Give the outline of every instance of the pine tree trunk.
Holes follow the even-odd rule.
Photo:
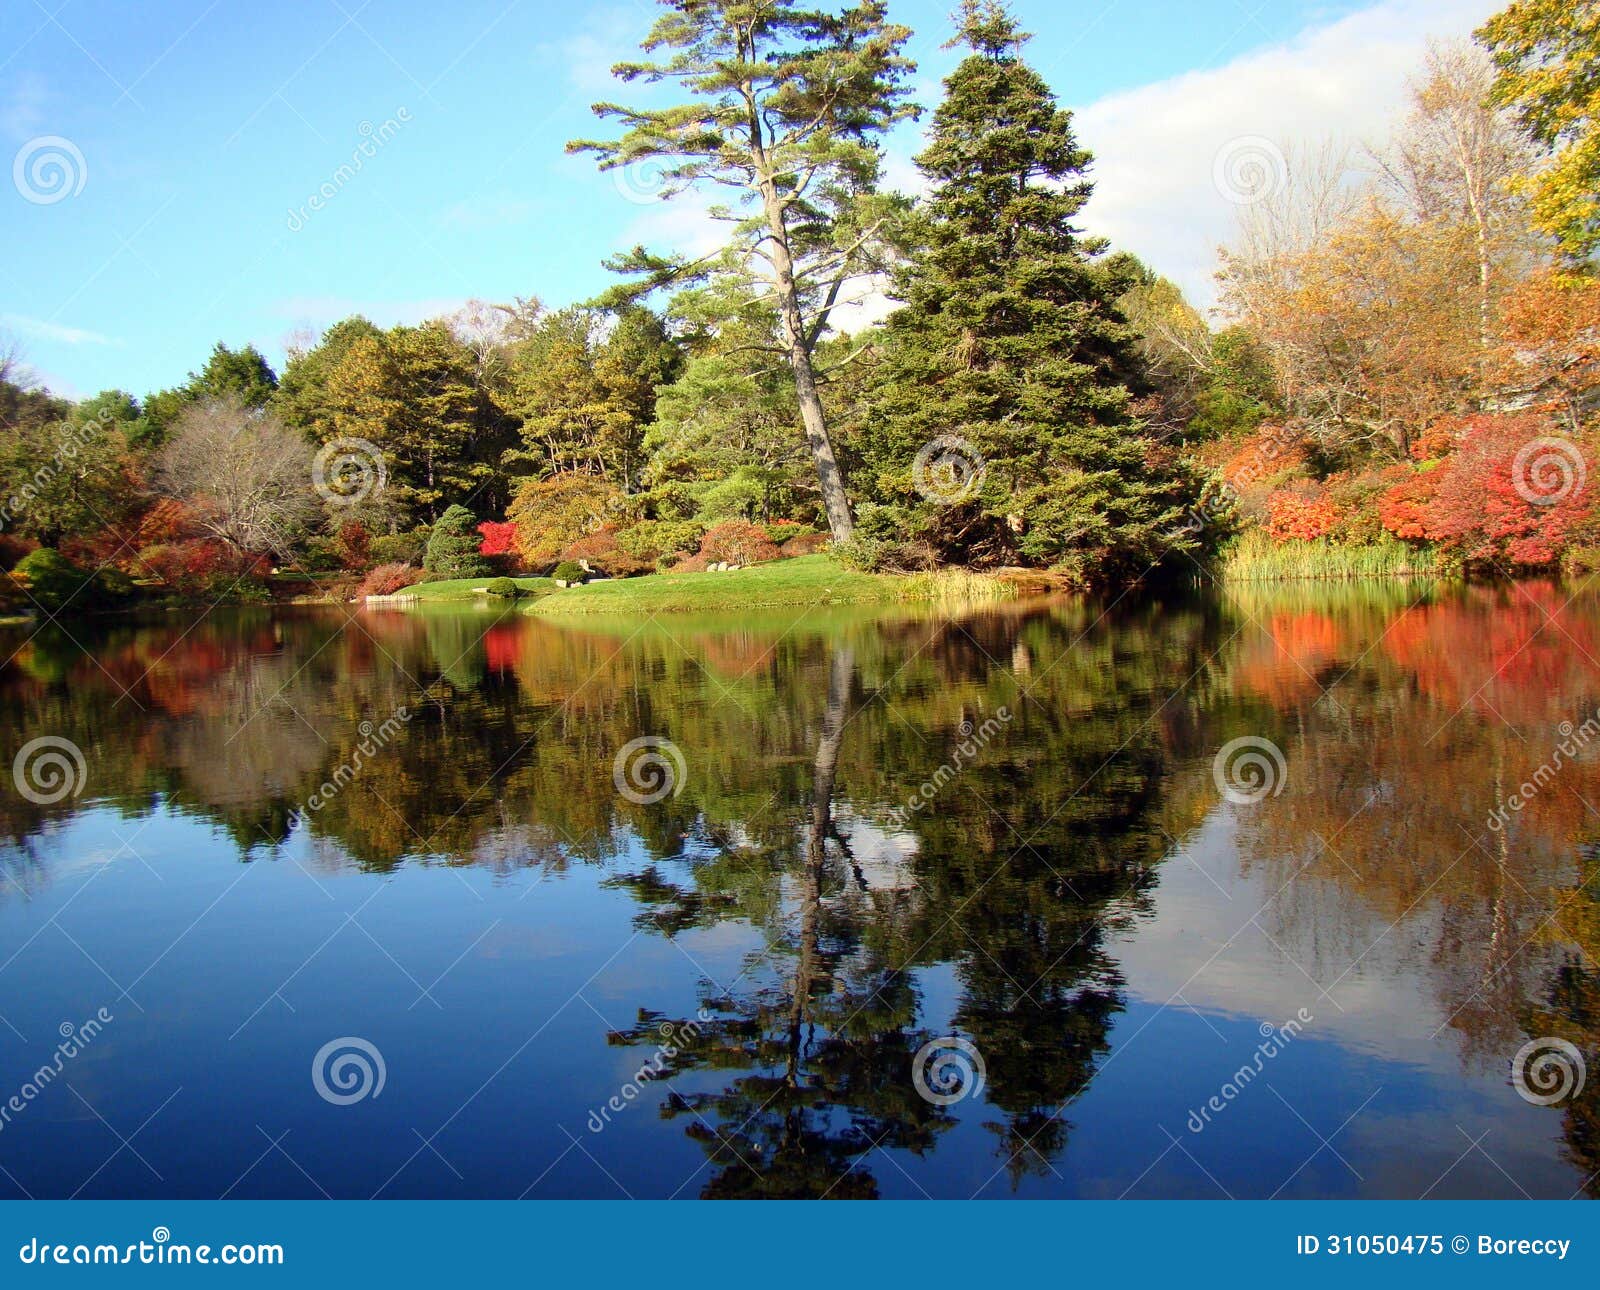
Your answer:
[[[772,260],[780,312],[803,425],[818,476],[820,490],[833,541],[842,543],[853,537],[853,521],[843,475],[836,458],[826,424],[823,404],[818,390],[787,239],[785,222],[770,181],[762,186],[769,223],[774,235]]]

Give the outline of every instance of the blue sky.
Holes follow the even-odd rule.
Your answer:
[[[278,364],[288,336],[358,310],[385,324],[447,312],[466,300],[532,295],[562,305],[605,285],[600,260],[623,244],[693,240],[695,212],[629,200],[587,160],[562,154],[567,139],[597,130],[588,104],[613,92],[605,70],[649,28],[656,6],[636,0],[594,8],[536,0],[458,0],[453,5],[322,0],[267,5],[226,0],[173,0],[133,5],[102,0],[12,0],[0,10],[0,151],[13,162],[11,184],[0,184],[0,328],[19,339],[28,362],[52,387],[77,396],[116,386],[139,394],[181,381],[218,340],[256,343]],[[1207,181],[1219,145],[1244,133],[1276,138],[1311,128],[1362,135],[1394,104],[1426,34],[1461,35],[1494,6],[1480,0],[1384,0],[1377,4],[1244,0],[1018,2],[1036,64],[1080,116],[1080,132],[1098,157],[1091,223],[1205,296],[1209,258],[1231,213]],[[943,49],[953,0],[890,0],[891,15],[914,28],[920,100],[929,105],[955,54]],[[314,212],[306,202],[366,140],[373,140],[359,171]],[[891,174],[906,177],[918,130],[896,141]],[[66,192],[47,164],[51,151],[67,160]]]

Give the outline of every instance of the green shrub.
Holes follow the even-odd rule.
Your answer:
[[[519,593],[519,589],[515,581],[509,577],[497,577],[490,580],[486,585],[486,589],[489,595],[507,599],[515,599]]]
[[[642,522],[617,534],[617,544],[622,551],[641,560],[656,561],[676,553],[687,553],[696,551],[705,530],[705,525],[693,520],[655,520]]]
[[[373,538],[370,545],[371,557],[375,565],[398,564],[421,565],[425,555],[429,534],[428,530],[420,529],[411,532],[378,536]]]
[[[341,570],[345,563],[342,553],[333,538],[321,536],[312,536],[305,541],[302,555],[297,564],[302,571],[309,573],[326,573]]]
[[[551,575],[554,581],[571,584],[584,582],[588,572],[579,564],[573,561],[564,561],[556,566]]]
[[[79,592],[91,578],[89,574],[53,548],[41,547],[30,553],[18,562],[13,572],[20,578],[32,603],[51,613],[72,601],[73,608],[89,608],[88,591],[80,597]]]

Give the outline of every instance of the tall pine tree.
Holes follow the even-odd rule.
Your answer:
[[[934,541],[948,558],[991,563],[1021,558],[1059,568],[1087,581],[1141,571],[1168,550],[1182,524],[1182,487],[1148,461],[1153,445],[1131,413],[1129,382],[1138,380],[1136,336],[1114,302],[1130,283],[1098,261],[1106,246],[1074,224],[1093,188],[1085,176],[1091,160],[1044,80],[1019,57],[1025,37],[1001,3],[965,0],[957,40],[973,50],[949,77],[926,149],[915,160],[932,187],[923,209],[925,246],[896,273],[894,294],[905,303],[885,324],[883,381],[861,428],[862,446],[902,532]]]

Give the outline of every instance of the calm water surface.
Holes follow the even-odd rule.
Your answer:
[[[1600,915],[1591,883],[1600,865],[1600,741],[1582,727],[1600,700],[1600,599],[1550,584],[1511,587],[1314,589],[1104,606],[1051,602],[966,615],[840,611],[564,625],[516,614],[256,610],[9,634],[0,650],[1,770],[33,743],[22,783],[0,774],[0,1194],[55,1196],[1567,1197],[1600,1188]],[[1585,1059],[1593,1077],[1540,1106],[1511,1077],[1518,1050],[1559,1040]]]

